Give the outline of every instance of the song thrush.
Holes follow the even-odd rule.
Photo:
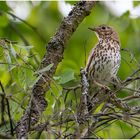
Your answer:
[[[108,83],[116,81],[118,81],[117,78],[116,74],[117,74],[120,64],[121,57],[120,54],[120,45],[119,38],[117,33],[112,27],[104,25],[100,25],[100,26],[93,28],[88,28],[91,30],[95,32],[97,36],[99,41],[95,48],[93,48],[89,56],[87,64],[85,69],[87,73],[88,79],[92,81],[96,84],[101,86],[104,85],[108,85]]]

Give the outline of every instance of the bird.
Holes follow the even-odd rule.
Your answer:
[[[111,83],[119,83],[118,76],[117,78],[117,73],[119,69],[121,60],[120,47],[120,41],[118,33],[117,33],[113,27],[109,26],[103,24],[96,27],[89,27],[88,29],[95,32],[95,33],[98,38],[98,42],[96,46],[92,49],[88,58],[87,65],[86,63],[85,71],[87,74],[87,79],[99,86],[102,87],[106,88]]]

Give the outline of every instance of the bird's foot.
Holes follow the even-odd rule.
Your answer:
[[[100,89],[106,90],[110,90],[110,88],[109,87],[98,82],[94,80],[94,84],[98,85],[98,86],[102,88]]]

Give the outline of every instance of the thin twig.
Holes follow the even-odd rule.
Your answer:
[[[4,98],[6,101],[8,114],[9,119],[10,123],[11,133],[12,137],[14,134],[13,125],[13,121],[11,117],[10,108],[9,102],[7,98]],[[4,96],[5,97],[6,94],[3,86],[0,80],[0,86]]]

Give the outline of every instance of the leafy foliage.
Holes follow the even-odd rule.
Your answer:
[[[3,99],[8,99],[10,106],[10,110],[12,117],[13,127],[21,117],[28,103],[28,101],[31,95],[31,90],[33,85],[38,78],[35,76],[40,74],[45,71],[49,71],[54,64],[51,64],[40,70],[38,70],[41,60],[46,50],[46,44],[54,34],[60,23],[63,17],[58,7],[58,2],[53,2],[49,1],[40,2],[35,6],[29,2],[26,2],[30,5],[31,11],[27,18],[23,21],[12,15],[8,13],[12,12],[12,10],[6,2],[2,1],[0,3],[0,79],[5,91],[4,98],[2,90],[0,90],[0,98],[1,102],[0,109],[1,120],[0,123],[0,137],[2,132],[6,135],[10,135],[10,124],[8,110],[9,109],[4,108],[4,113],[2,112],[3,108],[8,104],[2,102]],[[75,86],[80,83],[80,68],[85,66],[85,62],[91,49],[97,43],[97,38],[94,33],[88,30],[88,27],[103,24],[108,24],[114,27],[118,32],[120,37],[122,52],[121,50],[122,58],[121,66],[118,75],[122,81],[140,67],[140,46],[139,48],[140,42],[140,18],[130,18],[129,10],[120,17],[115,17],[100,1],[96,6],[91,14],[81,24],[68,43],[64,53],[64,59],[59,65],[50,86],[50,90],[46,94],[46,100],[48,101],[48,105],[47,109],[42,116],[39,123],[50,122],[49,126],[51,129],[47,131],[40,132],[40,133],[34,130],[30,135],[31,138],[64,138],[72,134],[77,124],[71,121],[71,116],[75,116],[78,109],[78,105],[81,91],[79,89],[75,90],[69,90],[69,87]],[[133,128],[130,124],[125,123],[122,121],[116,120],[104,125],[96,131],[96,136],[102,138],[130,138],[137,133],[137,129]],[[121,98],[134,93],[132,91],[128,92],[125,90],[121,90],[117,96]],[[140,82],[136,81],[128,86],[135,90],[139,88]],[[139,105],[139,101],[137,100],[133,101],[129,100],[128,104]],[[133,1],[134,6],[139,5],[139,2]],[[135,137],[140,139],[140,134]],[[62,123],[62,117],[66,123]],[[91,138],[96,138],[93,134]],[[67,2],[72,4],[76,2]],[[85,53],[84,46],[86,49],[86,56]],[[116,111],[120,112],[117,108]],[[139,71],[138,73],[135,75],[139,75]]]

